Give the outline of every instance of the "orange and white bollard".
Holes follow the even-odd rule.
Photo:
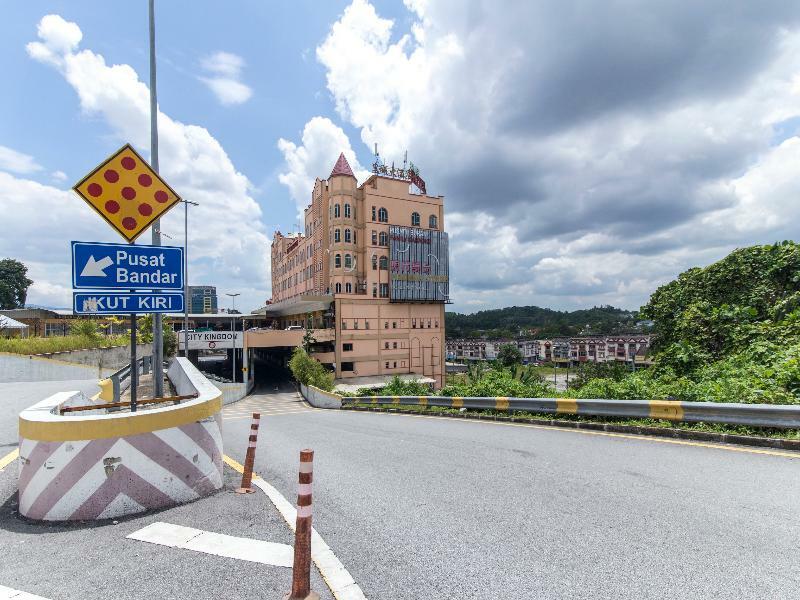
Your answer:
[[[250,433],[244,468],[242,476],[241,486],[235,491],[240,494],[251,493],[255,493],[251,486],[252,480],[252,475],[254,464],[260,418],[260,413],[252,413],[252,419]]]
[[[313,470],[313,450],[305,449],[300,452],[300,460],[297,511],[292,579],[292,591],[285,596],[283,600],[319,600],[319,595],[311,591],[310,585],[312,523],[312,492]]]

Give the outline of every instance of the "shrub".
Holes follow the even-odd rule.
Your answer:
[[[404,381],[395,375],[385,387],[381,388],[360,388],[356,394],[358,396],[370,396],[374,395],[391,396],[428,396],[432,395],[432,391],[429,385],[418,381]]]
[[[294,350],[291,358],[289,362],[289,367],[296,381],[304,385],[311,385],[325,391],[332,391],[334,386],[334,377],[320,362],[313,358],[301,347],[294,348]]]

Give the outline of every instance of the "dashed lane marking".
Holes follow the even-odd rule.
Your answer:
[[[347,570],[316,530],[312,526],[312,559],[319,570],[325,582],[337,600],[366,600],[366,596]],[[293,532],[296,525],[296,508],[276,489],[254,472],[252,483],[263,491],[278,510]],[[243,466],[227,455],[223,455],[223,461],[239,473],[243,473]]]
[[[248,538],[233,536],[162,522],[155,522],[126,536],[129,539],[171,547],[185,549],[212,555],[283,567],[293,567],[293,548],[289,545]]]
[[[41,596],[40,596],[17,590],[4,586],[0,585],[0,600],[49,600]]]

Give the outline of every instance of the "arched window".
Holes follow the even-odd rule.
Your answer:
[[[430,215],[429,220],[429,228],[434,229],[438,228],[438,220],[436,215]]]
[[[335,292],[337,293],[341,293],[341,283],[336,283],[335,286]]]
[[[338,243],[339,242],[341,241],[341,232],[338,228],[334,230],[334,242]]]
[[[348,294],[352,293],[352,284],[348,282],[345,287],[346,291]]]
[[[340,217],[340,206],[339,204],[335,204],[334,209],[334,217],[336,218]]]
[[[419,227],[420,225],[420,217],[419,213],[415,212],[413,212],[411,216],[411,225],[415,227]]]
[[[388,259],[386,256],[382,256],[381,258],[380,256],[380,270],[388,270]]]
[[[341,266],[341,256],[340,254],[336,254],[335,257],[335,268],[340,268]]]
[[[380,232],[379,237],[379,245],[382,246],[388,246],[388,234],[385,232]]]
[[[344,261],[344,265],[346,269],[351,269],[352,267],[352,256],[348,253],[349,254],[345,254]]]
[[[344,216],[347,218],[351,217],[351,206],[349,203],[345,203],[344,206]]]
[[[378,264],[377,257],[374,255],[373,255],[371,261],[373,270],[377,270],[377,262]]]
[[[388,223],[388,212],[385,208],[381,207],[378,211],[378,221],[381,222]]]
[[[347,228],[344,231],[344,241],[347,243],[351,243],[352,239],[351,229]]]

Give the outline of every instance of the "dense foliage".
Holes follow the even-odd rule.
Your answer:
[[[162,321],[162,340],[163,356],[166,358],[173,356],[177,353],[179,340],[176,333],[166,321]],[[137,326],[140,343],[151,343],[153,340],[153,314],[147,314],[137,319]]]
[[[516,344],[505,344],[501,346],[497,356],[497,361],[502,365],[506,367],[510,367],[514,365],[518,365],[522,363],[523,357],[522,353]]]
[[[6,352],[18,354],[41,354],[91,348],[122,346],[127,345],[129,337],[125,335],[108,336],[104,335],[95,336],[75,335],[62,336],[15,338],[0,338],[0,352]]]
[[[26,301],[28,288],[32,285],[33,281],[27,278],[27,267],[22,263],[13,259],[2,259],[0,262],[0,309],[6,310],[20,308],[24,307]]]
[[[334,386],[334,377],[332,373],[326,370],[324,366],[318,361],[310,356],[302,347],[296,347],[289,362],[289,368],[293,375],[296,381],[304,385],[311,385],[326,391],[331,391]]]
[[[533,335],[541,337],[598,334],[609,334],[626,332],[641,331],[643,327],[637,326],[639,318],[637,313],[608,306],[597,307],[569,312],[552,310],[535,306],[524,306],[482,311],[472,314],[446,313],[446,330],[448,338],[477,337],[484,335],[491,337],[514,337],[522,335]]]

